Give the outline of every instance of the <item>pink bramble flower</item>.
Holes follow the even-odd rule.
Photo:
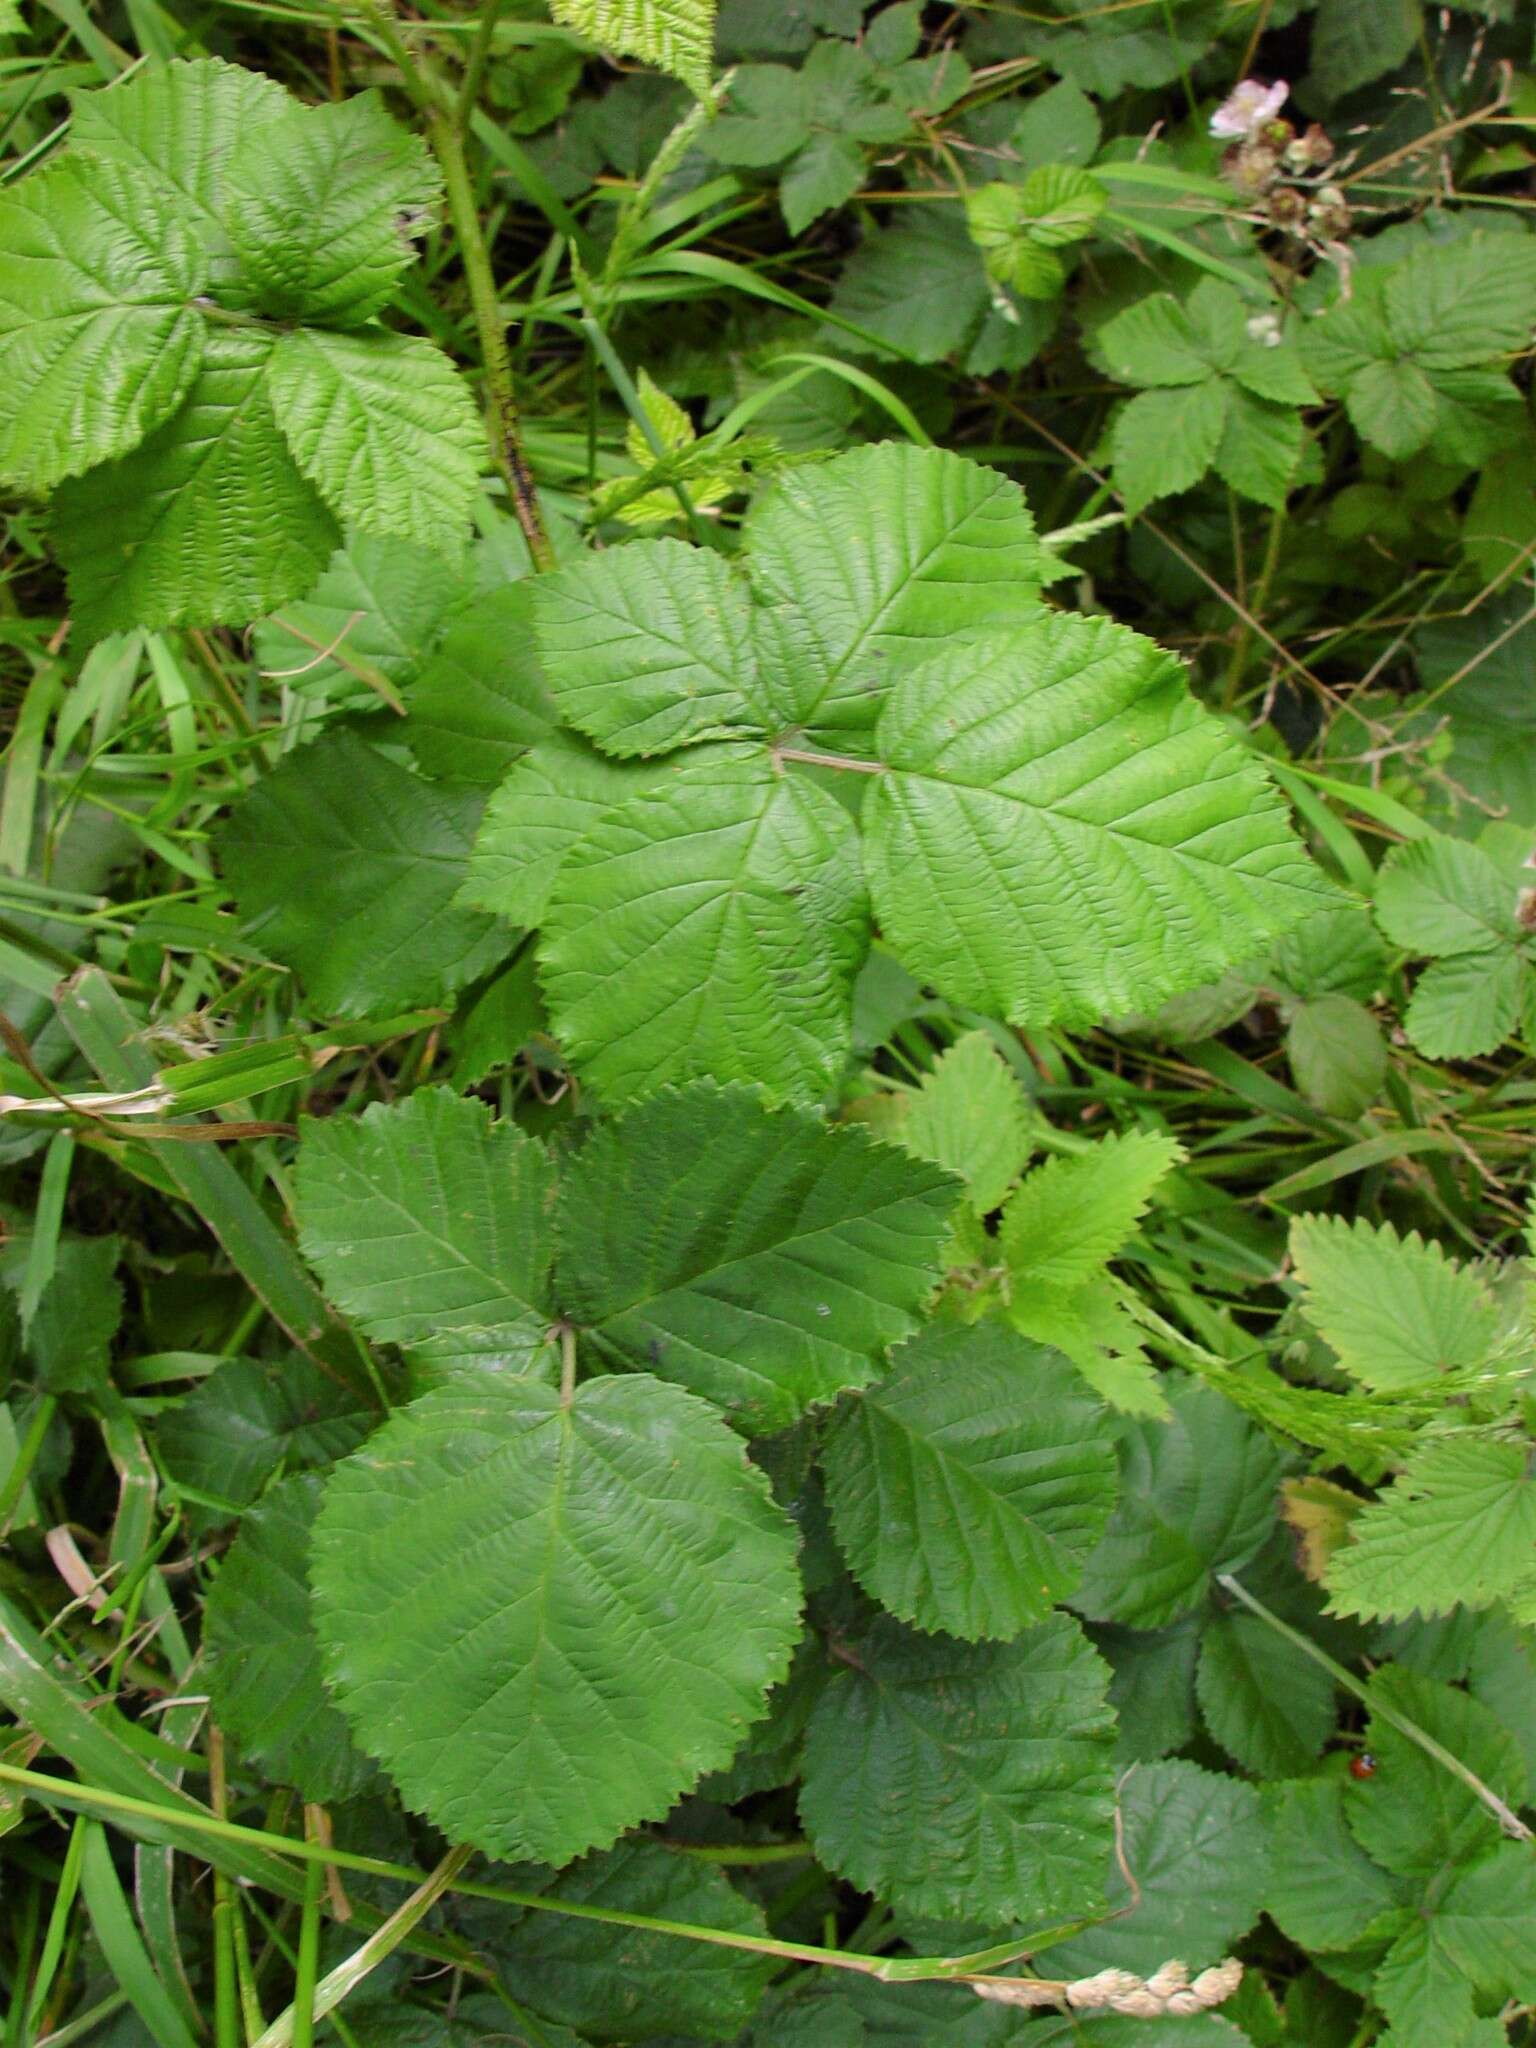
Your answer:
[[[1210,119],[1210,132],[1215,138],[1244,139],[1254,134],[1275,118],[1288,96],[1288,83],[1282,80],[1268,86],[1255,79],[1245,79],[1239,83]]]

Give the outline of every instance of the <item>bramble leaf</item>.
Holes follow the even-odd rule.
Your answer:
[[[646,1375],[589,1381],[569,1395],[530,1380],[448,1382],[398,1413],[333,1475],[315,1531],[312,1573],[328,1679],[360,1742],[387,1767],[405,1799],[449,1835],[498,1855],[563,1863],[664,1812],[701,1774],[724,1764],[786,1670],[799,1625],[795,1535],[733,1433],[703,1402]]]
[[[715,0],[551,0],[555,19],[586,37],[611,54],[632,57],[678,76],[701,99],[708,97],[712,68]]]
[[[1182,1146],[1166,1135],[1147,1130],[1112,1133],[1087,1152],[1050,1158],[1030,1171],[1006,1203],[998,1232],[998,1247],[1011,1269],[1015,1302],[1033,1295],[1070,1297],[1105,1270],[1130,1235],[1159,1183],[1185,1156]]]
[[[866,804],[866,859],[875,911],[888,941],[909,968],[955,1000],[1025,1024],[1095,1022],[1101,1014],[1145,1010],[1179,989],[1196,986],[1315,908],[1330,892],[1306,858],[1259,766],[1187,693],[1178,664],[1154,644],[1106,620],[1040,612],[1028,628],[953,647],[898,678],[874,738],[886,768]]]
[[[206,285],[206,266],[189,232],[165,193],[146,189],[115,163],[68,156],[0,194],[0,373],[7,396],[0,432],[0,480],[35,493],[129,451],[171,416],[190,388],[202,358],[205,324],[188,302]]]
[[[1113,1717],[1106,1700],[1107,1669],[1071,1618],[1058,1613],[1011,1644],[968,1644],[915,1634],[882,1617],[846,1648],[846,1658],[813,1711],[806,1742],[800,1813],[818,1855],[831,1869],[909,1913],[1006,1926],[1097,1911],[1111,1854]]]
[[[906,1150],[944,1166],[966,1179],[975,1211],[984,1215],[1000,1204],[1029,1155],[1031,1117],[1026,1096],[988,1034],[977,1030],[959,1039],[942,1055],[909,1103],[907,1113],[892,1135]]]
[[[219,858],[241,910],[262,945],[297,970],[312,1001],[327,1013],[353,1015],[435,1001],[487,971],[508,951],[507,935],[490,917],[453,907],[484,798],[472,789],[428,782],[349,731],[339,728],[291,754],[241,801],[218,842]]]
[[[642,1368],[683,1384],[759,1432],[785,1427],[807,1406],[869,1381],[882,1350],[913,1332],[921,1303],[937,1277],[948,1220],[960,1189],[947,1173],[872,1141],[856,1127],[828,1127],[801,1111],[768,1112],[748,1089],[700,1085],[659,1095],[596,1132],[563,1177],[558,1214],[557,1294],[599,1354],[618,1365]]]
[[[1076,1590],[1081,1562],[1104,1529],[1117,1485],[1113,1442],[1100,1411],[1063,1360],[995,1326],[968,1329],[933,1326],[895,1354],[892,1374],[843,1407],[828,1434],[823,1455],[829,1504],[838,1538],[864,1588],[903,1621],[964,1638],[1011,1638],[1045,1619],[1056,1601]]]
[[[504,1332],[505,1348],[536,1347],[554,1316],[549,1297],[554,1171],[544,1148],[509,1123],[492,1123],[486,1104],[456,1097],[445,1088],[424,1088],[393,1105],[374,1104],[357,1118],[312,1120],[304,1126],[296,1173],[296,1210],[301,1246],[337,1303],[377,1341],[411,1345],[455,1329]]]
[[[542,977],[555,1033],[597,1090],[614,1103],[635,1099],[666,1083],[700,1078],[753,1081],[776,1101],[818,1100],[848,1058],[850,988],[869,936],[855,829],[844,807],[809,780],[780,776],[763,753],[740,746],[689,759],[662,790],[641,795],[591,824],[557,870],[543,924]]]

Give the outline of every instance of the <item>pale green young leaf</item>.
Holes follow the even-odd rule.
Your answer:
[[[1333,1682],[1323,1667],[1297,1656],[1294,1648],[1258,1617],[1234,1609],[1212,1619],[1202,1634],[1196,1685],[1202,1716],[1213,1737],[1241,1767],[1261,1777],[1274,1778],[1307,1771],[1321,1752],[1337,1722]]]
[[[1087,1153],[1050,1158],[1030,1172],[1005,1204],[997,1244],[1010,1269],[1014,1293],[1071,1296],[1101,1272],[1123,1247],[1162,1179],[1185,1157],[1182,1147],[1166,1134],[1143,1131],[1110,1134]]]
[[[554,19],[589,39],[610,55],[631,57],[679,77],[701,100],[708,97],[712,72],[715,0],[552,0]]]
[[[798,726],[835,748],[871,730],[898,668],[947,641],[1030,620],[1037,613],[1043,558],[1023,492],[1008,478],[948,451],[885,443],[848,452],[817,468],[781,477],[747,521],[749,561],[758,608],[761,705],[786,726]]]
[[[564,717],[612,756],[650,755],[699,739],[732,735],[761,726],[750,707],[752,679],[749,612],[744,588],[720,554],[663,538],[606,550],[539,580],[534,618],[536,634],[551,689]]]
[[[551,1911],[527,1913],[496,1942],[496,1957],[502,1981],[517,1999],[597,2040],[683,2034],[693,2040],[735,2040],[753,2015],[777,1966],[771,1958],[635,1928],[607,1927],[597,1943],[590,1922]],[[654,1841],[635,1836],[566,1870],[542,1894],[553,1903],[577,1904],[760,1938],[769,1932],[761,1910],[740,1893],[721,1870]]]
[[[468,864],[459,900],[469,907],[488,910],[521,926],[542,924],[555,880],[564,860],[594,826],[634,795],[658,786],[667,771],[643,762],[614,761],[577,736],[556,729],[514,766],[487,803]]]
[[[829,1682],[812,1715],[806,1743],[800,1814],[819,1858],[827,1867],[908,1913],[1001,1926],[1057,1921],[1099,1909],[1112,1851],[1114,1719],[1106,1698],[1108,1670],[1071,1618],[1058,1613],[1011,1644],[968,1644],[914,1633],[883,1617],[848,1645],[848,1662]]]
[[[295,102],[273,79],[214,57],[147,65],[105,90],[72,93],[71,143],[75,149],[120,165],[149,202],[174,204],[207,250],[215,283],[234,285],[240,267],[229,243],[223,205],[225,176],[237,146],[248,144],[255,132],[291,114]]]
[[[371,90],[347,100],[291,110],[242,138],[229,156],[224,176],[223,221],[242,270],[229,297],[274,320],[315,322],[335,328],[356,328],[383,310],[416,253],[402,223],[421,218],[440,196],[441,180],[425,144],[390,117],[377,93]]]
[[[1117,1482],[1114,1446],[1101,1413],[1064,1361],[994,1325],[969,1329],[936,1325],[896,1353],[892,1373],[842,1408],[825,1441],[824,1464],[829,1503],[838,1540],[865,1589],[899,1619],[963,1638],[1011,1638],[1044,1620],[1055,1603],[1076,1589],[1081,1561],[1099,1538],[1110,1512]]]
[[[1222,443],[1229,415],[1230,393],[1225,381],[1212,373],[1202,382],[1140,392],[1122,407],[1111,432],[1111,448],[1116,484],[1125,501],[1127,513],[1133,515],[1155,500],[1191,488],[1210,468]]]
[[[1088,1617],[1145,1629],[1164,1626],[1206,1599],[1215,1572],[1237,1572],[1264,1544],[1274,1527],[1283,1459],[1268,1438],[1219,1393],[1193,1382],[1171,1388],[1172,1420],[1122,1423],[1120,1441],[1120,1498],[1102,1541],[1085,1563],[1082,1587],[1072,1603]]]
[[[1345,1813],[1354,1837],[1378,1865],[1412,1882],[1428,1888],[1444,1865],[1469,1862],[1498,1846],[1501,1827],[1481,1798],[1391,1721],[1373,1710],[1366,1736],[1379,1767],[1376,1776],[1345,1785]],[[1516,1810],[1526,1803],[1527,1773],[1518,1742],[1486,1706],[1458,1688],[1389,1664],[1371,1674],[1370,1698],[1419,1728]]]
[[[331,1297],[374,1340],[410,1346],[452,1330],[505,1330],[508,1344],[536,1347],[553,1316],[549,1293],[554,1172],[544,1148],[509,1123],[493,1123],[487,1104],[433,1086],[392,1105],[374,1103],[360,1116],[306,1121],[294,1176],[298,1240]]]
[[[1108,1277],[1090,1282],[1073,1294],[1036,1291],[1026,1283],[1006,1304],[1007,1319],[1024,1337],[1064,1352],[1095,1393],[1115,1411],[1129,1416],[1166,1418],[1169,1412],[1162,1377],[1149,1361],[1143,1334],[1133,1312],[1135,1296]]]
[[[699,1078],[752,1081],[777,1100],[818,1100],[850,1055],[850,985],[868,942],[867,910],[854,825],[839,802],[808,780],[778,775],[761,751],[740,747],[691,761],[658,793],[641,795],[595,822],[568,853],[553,882],[541,950],[542,980],[555,1033],[586,1079],[610,1101],[634,1100],[667,1083]]]
[[[424,1812],[454,1841],[472,1841],[490,1854],[563,1863],[664,1812],[705,1771],[723,1766],[787,1669],[800,1624],[795,1534],[735,1435],[704,1403],[652,1377],[617,1376],[579,1386],[569,1398],[531,1381],[450,1382],[401,1411],[332,1477],[314,1536],[312,1574],[328,1679],[362,1744],[386,1766],[410,1808]]]
[[[375,329],[343,333],[303,327],[282,336],[272,352],[265,376],[272,410],[297,463],[340,520],[367,532],[396,535],[453,556],[463,551],[484,449],[484,436],[467,388],[447,356],[424,339]]]
[[[1219,1961],[1251,1927],[1262,1907],[1268,1874],[1268,1835],[1255,1788],[1183,1760],[1153,1762],[1128,1774],[1119,1795],[1124,1849],[1107,1874],[1110,1916],[1104,1923],[1052,1948],[1052,1973],[1071,1978],[1115,1967],[1148,1977],[1173,1956],[1185,1961],[1193,1972]],[[1136,1890],[1127,1882],[1126,1871],[1134,1874]]]
[[[294,1786],[305,1800],[325,1804],[354,1797],[377,1782],[374,1766],[354,1748],[345,1721],[325,1693],[311,1617],[308,1569],[311,1532],[321,1497],[321,1482],[311,1474],[286,1478],[243,1518],[235,1541],[223,1560],[205,1607],[204,1639],[213,1715],[247,1760],[276,1782]]]
[[[1321,1215],[1298,1218],[1291,1226],[1290,1245],[1309,1320],[1338,1355],[1344,1369],[1369,1389],[1391,1391],[1421,1388],[1449,1375],[1465,1383],[1485,1365],[1500,1330],[1498,1308],[1471,1271],[1452,1265],[1438,1245],[1422,1241],[1415,1232],[1403,1238],[1388,1225]]]
[[[409,713],[405,734],[417,763],[430,776],[495,789],[519,760],[556,731],[557,715],[546,685],[532,630],[534,581],[495,586],[459,609],[432,655],[426,660],[405,692]]]
[[[331,1014],[358,1015],[434,1002],[487,972],[508,949],[507,934],[490,916],[454,907],[484,798],[473,788],[428,782],[344,728],[294,751],[240,801],[217,843],[220,864],[255,941],[298,973],[313,1004]]]
[[[1370,1926],[1401,1903],[1407,1891],[1364,1853],[1346,1823],[1344,1782],[1339,1777],[1314,1777],[1274,1787],[1270,1794],[1270,1863],[1263,1905],[1282,1931],[1303,1949],[1326,1951],[1350,1949],[1362,1940]]]
[[[865,858],[875,910],[886,939],[909,969],[953,1000],[1029,1025],[1096,1022],[1101,1015],[1146,1011],[1171,993],[1205,982],[1329,899],[1331,888],[1305,854],[1257,760],[1188,694],[1178,662],[1149,641],[1109,621],[1041,611],[1030,626],[951,648],[899,677],[880,720],[875,745],[888,770],[876,780],[865,809]]]
[[[559,1201],[557,1295],[601,1357],[675,1380],[760,1432],[785,1427],[807,1406],[870,1381],[882,1350],[913,1332],[922,1302],[938,1276],[947,1222],[960,1189],[948,1174],[871,1140],[855,1126],[829,1128],[802,1111],[768,1112],[748,1089],[700,1085],[661,1095],[596,1131],[565,1174]]]
[[[35,493],[130,450],[174,412],[192,384],[202,357],[205,326],[190,302],[206,283],[205,261],[167,195],[141,186],[118,164],[68,156],[0,193],[0,373],[7,400],[0,426],[0,481]]]
[[[1454,1438],[1424,1442],[1389,1489],[1360,1513],[1351,1524],[1352,1541],[1334,1553],[1326,1575],[1332,1612],[1372,1619],[1443,1615],[1459,1604],[1478,1608],[1516,1590],[1530,1577],[1536,1558],[1536,1487],[1528,1473],[1526,1451],[1520,1443]]]
[[[52,501],[55,546],[68,572],[74,622],[85,639],[142,625],[245,623],[312,586],[339,541],[337,525],[321,498],[297,468],[272,411],[264,379],[273,339],[252,329],[210,329],[201,366],[179,408],[131,452],[65,482]]]
[[[959,1039],[939,1058],[910,1103],[893,1137],[909,1152],[944,1166],[966,1180],[975,1212],[982,1216],[998,1206],[1030,1155],[1032,1116],[1027,1096],[987,1032],[974,1031]]]
[[[1108,199],[1103,184],[1088,172],[1070,165],[1048,165],[1032,170],[1021,184],[1002,182],[983,185],[966,196],[966,220],[970,235],[981,252],[986,272],[998,282],[1025,299],[1049,299],[1060,294],[1067,272],[1055,250],[1089,236]]]

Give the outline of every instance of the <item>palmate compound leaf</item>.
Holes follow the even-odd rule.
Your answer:
[[[1309,1321],[1338,1354],[1342,1369],[1371,1389],[1387,1392],[1422,1388],[1449,1374],[1466,1382],[1486,1367],[1500,1332],[1500,1309],[1472,1272],[1452,1264],[1438,1245],[1361,1219],[1309,1215],[1292,1223],[1289,1242]]]
[[[901,1620],[955,1636],[1010,1639],[1043,1620],[1078,1584],[1081,1564],[1105,1528],[1118,1482],[1114,1446],[1102,1413],[1066,1360],[995,1325],[968,1328],[934,1325],[895,1354],[892,1374],[849,1402],[832,1424],[823,1453],[829,1505],[839,1542],[864,1588]]]
[[[428,1087],[393,1105],[373,1104],[361,1116],[306,1121],[294,1179],[299,1240],[333,1300],[374,1340],[410,1346],[456,1331],[504,1331],[506,1351],[521,1337],[532,1351],[554,1317],[549,1298],[550,1232],[555,1172],[544,1147],[509,1123],[493,1123],[487,1104]]]
[[[240,802],[218,843],[219,860],[242,913],[262,947],[298,971],[310,1001],[331,1014],[355,1015],[435,1001],[487,972],[509,949],[510,935],[490,917],[454,907],[484,796],[469,786],[429,783],[349,730],[338,729],[293,752]]]
[[[805,777],[778,774],[764,750],[742,745],[684,757],[660,791],[641,794],[595,822],[567,855],[553,882],[541,949],[542,980],[555,1033],[595,1089],[611,1103],[636,1099],[664,1084],[703,1077],[754,1082],[773,1100],[816,1101],[841,1072],[849,1054],[851,982],[868,945],[868,918],[855,827],[843,806]]]
[[[793,472],[778,481],[747,521],[748,560],[758,608],[755,620],[763,702],[781,726],[803,728],[815,744],[845,745],[853,735],[868,735],[896,668],[959,636],[1024,624],[1037,614],[1044,559],[1023,492],[1012,480],[950,452],[888,443],[854,450],[808,472]]]
[[[1065,1919],[1099,1909],[1111,1855],[1113,1811],[1113,1715],[1107,1701],[1108,1670],[1071,1618],[1058,1613],[1011,1644],[967,1644],[908,1631],[883,1616],[855,1640],[839,1646],[841,1665],[813,1711],[806,1742],[800,1812],[817,1855],[830,1869],[911,1914],[998,1926]]]
[[[557,1300],[603,1359],[673,1379],[759,1433],[787,1426],[808,1406],[870,1381],[881,1350],[913,1332],[922,1301],[938,1277],[948,1220],[961,1189],[948,1173],[872,1141],[855,1126],[829,1127],[803,1111],[767,1111],[748,1088],[699,1085],[664,1093],[594,1132],[563,1177],[558,1206]]]
[[[204,1646],[211,1663],[208,1682],[217,1723],[238,1742],[243,1755],[273,1780],[296,1787],[306,1800],[323,1804],[354,1797],[377,1779],[373,1765],[354,1748],[347,1726],[323,1688],[310,1611],[309,1546],[322,1491],[318,1477],[302,1473],[286,1479],[245,1516],[205,1606]]]
[[[1143,1010],[1206,979],[1317,908],[1333,894],[1296,839],[1281,803],[1252,755],[1188,694],[1178,662],[1146,639],[1108,621],[1040,611],[1029,626],[950,648],[896,679],[875,733],[875,752],[886,765],[865,806],[866,863],[874,909],[887,939],[907,966],[950,998],[1027,1025],[1095,1022],[1102,1014]]]
[[[206,282],[206,264],[166,195],[144,190],[117,164],[67,156],[0,195],[0,375],[7,400],[0,426],[0,482],[36,493],[134,447],[173,412],[190,386],[201,359],[205,325],[189,303]]]
[[[68,571],[74,621],[86,638],[140,626],[247,622],[310,586],[324,567],[340,537],[336,523],[317,491],[299,472],[274,416],[265,380],[274,338],[255,328],[218,328],[208,332],[199,369],[181,406],[133,450],[65,482],[52,500],[55,546]]]
[[[588,1381],[570,1394],[526,1380],[447,1383],[398,1413],[332,1477],[314,1536],[312,1574],[328,1679],[361,1744],[389,1770],[405,1800],[450,1836],[501,1856],[563,1863],[664,1812],[703,1773],[725,1763],[787,1669],[800,1623],[795,1533],[729,1427],[704,1402],[647,1375]]]

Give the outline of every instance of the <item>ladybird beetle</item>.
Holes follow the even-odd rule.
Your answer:
[[[1358,1780],[1368,1780],[1376,1775],[1378,1768],[1377,1760],[1371,1752],[1363,1751],[1350,1759],[1349,1768],[1351,1776]]]

